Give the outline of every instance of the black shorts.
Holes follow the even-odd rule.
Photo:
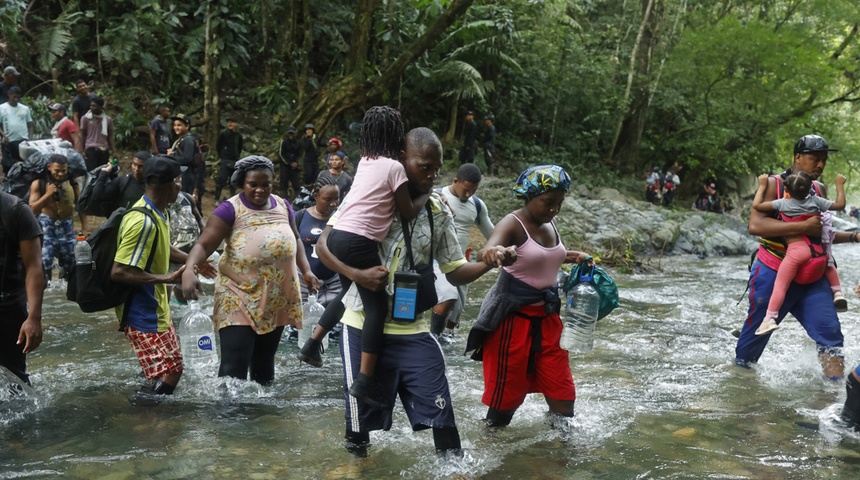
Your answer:
[[[345,325],[341,340],[341,352],[344,368],[344,391],[346,402],[346,429],[353,432],[367,432],[377,430],[390,430],[392,423],[393,401],[398,394],[414,432],[429,428],[456,428],[454,413],[445,370],[445,360],[440,346],[434,337],[428,333],[409,335],[384,335],[382,348],[374,377],[383,390],[383,397],[392,400],[392,407],[387,409],[374,408],[360,403],[348,394],[349,387],[359,371],[360,363],[361,330]]]

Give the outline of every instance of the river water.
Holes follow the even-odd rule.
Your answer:
[[[28,359],[34,386],[31,396],[0,403],[0,478],[164,479],[193,478],[367,478],[600,479],[756,478],[860,478],[860,435],[845,430],[837,420],[845,384],[823,379],[814,346],[794,320],[782,324],[757,367],[749,371],[733,366],[734,338],[730,333],[745,317],[746,303],[737,304],[747,280],[746,258],[663,257],[664,274],[616,274],[623,307],[598,323],[594,351],[570,356],[577,389],[576,416],[570,430],[549,428],[545,417],[546,405],[539,395],[530,395],[508,428],[489,432],[483,425],[481,365],[461,355],[467,330],[459,329],[456,344],[445,347],[454,406],[465,450],[463,459],[437,458],[429,431],[413,433],[400,407],[396,408],[392,431],[374,433],[367,458],[357,458],[342,448],[343,414],[341,363],[334,343],[324,354],[327,364],[318,370],[298,362],[296,341],[283,343],[277,357],[275,384],[264,389],[248,382],[228,382],[226,399],[216,379],[185,375],[174,397],[157,406],[134,405],[128,400],[139,382],[137,363],[111,312],[84,315],[66,301],[61,290],[48,290],[45,301],[45,342]],[[851,311],[841,316],[846,337],[846,365],[855,366],[860,358],[857,340],[860,301],[850,296]],[[464,322],[470,323],[480,305],[479,296],[496,278],[491,273],[474,287]],[[860,263],[860,249],[837,246],[836,255],[845,267]],[[842,268],[843,284],[850,288],[860,282],[858,271]]]

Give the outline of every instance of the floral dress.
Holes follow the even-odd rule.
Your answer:
[[[232,230],[226,240],[226,247],[220,261],[218,277],[215,290],[213,319],[216,329],[231,326],[250,326],[260,335],[270,333],[278,327],[290,324],[301,329],[302,317],[300,286],[296,261],[297,243],[289,221],[290,214],[282,198],[272,195],[276,206],[267,210],[256,210],[246,207],[237,194],[228,200],[234,206],[235,218]]]

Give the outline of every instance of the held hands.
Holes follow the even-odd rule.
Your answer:
[[[203,291],[202,287],[196,274],[193,270],[185,270],[184,266],[172,274],[173,276],[178,272],[182,272],[180,276],[182,288],[182,294],[186,300],[195,300],[199,298],[198,293],[202,293]]]
[[[218,271],[214,265],[211,260],[207,260],[205,263],[199,266],[195,266],[194,270],[195,274],[199,274],[208,279],[212,279],[216,277]]]
[[[517,257],[516,249],[512,246],[507,247],[497,246],[489,247],[482,250],[479,253],[481,260],[487,265],[491,267],[497,267],[508,266],[512,264],[516,261]]]

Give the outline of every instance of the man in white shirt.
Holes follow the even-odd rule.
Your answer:
[[[3,143],[3,171],[5,175],[13,164],[21,160],[19,155],[18,146],[23,142],[28,140],[34,136],[34,125],[30,109],[19,101],[22,95],[21,88],[14,86],[9,89],[8,101],[0,106],[0,137]]]
[[[495,226],[489,217],[486,204],[475,195],[482,178],[480,168],[472,163],[464,163],[459,169],[451,185],[442,188],[438,191],[455,215],[454,222],[459,244],[464,253],[468,250],[472,226],[477,226],[486,240]],[[431,320],[431,333],[438,335],[445,333],[441,338],[451,342],[453,335],[453,329],[457,326],[464,307],[468,291],[468,284],[456,287],[449,283],[438,269],[438,265],[433,265],[436,276],[436,289],[439,302],[433,309]]]

